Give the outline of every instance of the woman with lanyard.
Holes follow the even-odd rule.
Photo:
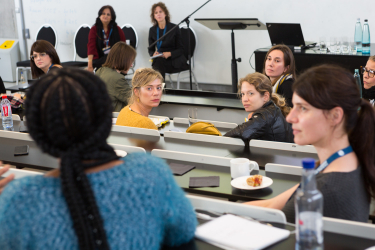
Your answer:
[[[364,222],[368,221],[370,199],[375,196],[375,134],[375,111],[368,102],[360,98],[360,94],[353,77],[351,73],[337,66],[322,65],[308,70],[300,76],[293,86],[293,107],[286,120],[292,124],[295,142],[300,145],[312,145],[316,148],[319,159],[316,175],[317,186],[324,198],[323,216]],[[294,197],[298,184],[290,189],[275,197],[268,200],[250,202],[246,204],[280,209],[284,212],[289,222],[295,223]]]
[[[98,13],[98,17],[96,19],[96,23],[92,27],[89,34],[89,40],[87,45],[88,51],[88,65],[87,70],[93,72],[94,68],[99,68],[105,63],[106,59],[111,47],[112,46],[119,41],[125,41],[125,37],[124,33],[118,25],[117,27],[116,19],[116,15],[112,6],[106,5],[101,8]]]
[[[156,44],[156,49],[154,46],[148,50],[150,57],[158,56],[152,60],[152,68],[160,72],[164,80],[165,78],[165,73],[176,73],[188,69],[187,59],[184,55],[183,45],[181,39],[181,34],[178,27],[172,31],[163,39]],[[149,33],[149,46],[177,25],[170,22],[170,15],[168,10],[164,3],[160,2],[153,5],[151,9],[151,20],[154,25],[150,28]]]
[[[272,83],[273,87],[273,93],[276,93],[284,97],[286,102],[289,107],[293,107],[292,100],[293,93],[292,90],[292,85],[295,79],[296,74],[295,71],[295,63],[293,54],[289,47],[285,45],[276,45],[271,48],[267,53],[265,58],[263,70],[263,74],[269,77]]]
[[[47,73],[52,69],[58,68],[62,68],[59,57],[53,45],[47,41],[43,40],[37,40],[32,46],[30,52],[30,65],[33,79],[38,78]]]

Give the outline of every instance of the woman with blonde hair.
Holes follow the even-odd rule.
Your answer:
[[[286,121],[285,116],[289,113],[290,108],[286,106],[285,100],[277,94],[272,93],[272,88],[271,81],[265,75],[258,73],[252,73],[239,80],[239,89],[238,93],[245,109],[249,113],[247,121],[228,132],[224,136],[237,138],[241,138],[246,144],[252,139],[285,142],[293,142],[293,138],[291,126]]]
[[[158,106],[160,102],[162,94],[162,88],[163,78],[160,73],[152,69],[148,68],[141,68],[136,71],[132,80],[132,86],[131,95],[128,102],[128,106],[124,107],[121,111],[117,119],[116,125],[120,125],[124,126],[144,128],[149,129],[153,129],[157,130],[157,127],[148,116],[152,109],[153,108]]]

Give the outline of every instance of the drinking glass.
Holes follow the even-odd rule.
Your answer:
[[[334,53],[332,54],[336,53],[337,42],[337,38],[335,37],[331,37],[330,40],[329,49],[330,53]]]
[[[344,54],[348,54],[349,52],[349,44],[348,37],[342,37],[341,39],[342,43],[341,47],[343,55]]]
[[[339,41],[337,41],[336,52],[336,54],[340,54],[341,52],[341,42]]]
[[[327,49],[325,37],[320,37],[319,41],[320,43],[320,52],[322,53],[326,53],[327,51]]]
[[[350,49],[349,53],[351,54],[356,55],[357,51],[357,47],[355,42],[353,37],[350,41],[349,46],[349,51]]]
[[[191,108],[189,109],[188,110],[188,114],[189,126],[190,126],[197,121],[197,108]]]

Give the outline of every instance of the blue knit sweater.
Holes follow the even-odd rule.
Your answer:
[[[163,244],[171,246],[183,244],[193,238],[196,226],[196,217],[191,205],[181,189],[176,183],[168,167],[163,160],[144,154],[130,154],[123,159],[124,163],[113,168],[103,171],[87,175],[91,184],[104,224],[109,244],[111,249],[159,249]],[[0,250],[35,249],[78,249],[78,242],[66,202],[62,194],[60,178],[33,176],[13,181],[6,187],[0,197]]]

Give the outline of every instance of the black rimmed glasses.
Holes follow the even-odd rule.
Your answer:
[[[366,69],[366,67],[361,66],[361,73],[364,74],[367,72],[369,77],[372,78],[375,76],[375,71],[368,69]]]
[[[44,53],[40,53],[35,55],[31,55],[30,58],[31,60],[35,60],[39,58],[38,57],[42,58],[46,56],[47,54],[43,52]]]

